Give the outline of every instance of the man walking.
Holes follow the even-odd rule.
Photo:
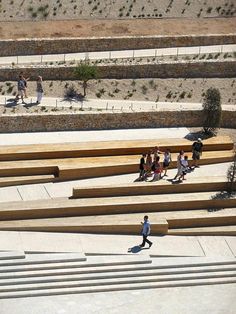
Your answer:
[[[145,243],[148,243],[149,244],[149,248],[151,247],[153,243],[146,238],[150,235],[151,227],[150,229],[150,224],[148,218],[148,217],[146,214],[144,217],[144,222],[141,222],[142,226],[142,231],[143,241],[141,245],[140,246],[140,247],[144,247],[145,245]]]

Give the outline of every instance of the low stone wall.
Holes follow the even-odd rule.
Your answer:
[[[44,114],[4,115],[0,116],[0,133],[17,132],[61,131],[78,130],[97,130],[108,129],[131,128],[147,128],[170,127],[198,127],[202,125],[203,117],[203,111],[190,111],[165,111],[155,112],[123,113],[64,113]],[[222,111],[222,127],[229,128],[236,128],[236,111]]]
[[[147,78],[181,78],[179,77],[194,78],[229,77],[235,77],[236,73],[236,61],[196,61],[192,62],[179,63],[175,62],[168,63],[152,64],[130,65],[120,65],[98,66],[98,76],[102,79],[124,79]],[[16,68],[8,69],[0,68],[0,81],[16,80],[20,72],[23,70],[26,77],[29,76],[33,79],[40,75],[42,76],[44,80],[75,80],[74,70],[74,66],[59,66],[61,67],[29,68]]]
[[[232,44],[236,43],[236,34],[231,34],[227,35],[197,35],[175,36],[141,36],[137,37],[127,36],[121,37],[91,38],[82,38],[40,39],[30,39],[8,40],[0,40],[0,56],[13,56],[22,55],[45,54],[75,53],[80,52],[105,51],[135,49],[149,49],[173,47],[196,46],[213,45]]]

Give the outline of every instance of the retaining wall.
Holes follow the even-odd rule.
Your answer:
[[[236,77],[236,61],[195,61],[193,62],[183,62],[179,63],[177,62],[154,64],[128,65],[120,65],[98,66],[98,76],[102,79],[108,78],[109,79],[124,79],[147,78],[179,78],[181,77],[192,78],[231,77]],[[0,68],[0,81],[16,80],[16,79],[19,74],[23,69],[25,77],[29,76],[33,79],[40,75],[42,76],[44,80],[72,80],[76,79],[74,73],[74,66],[58,66],[56,67],[24,68]]]
[[[5,115],[0,116],[0,133],[11,132],[23,132],[56,131],[81,130],[97,130],[108,129],[131,128],[147,128],[170,127],[198,127],[202,125],[203,117],[203,111],[190,111],[171,111],[128,113],[71,113],[35,114],[27,114],[21,115],[17,114]],[[236,111],[222,111],[222,127],[229,128],[236,128]]]
[[[236,34],[224,35],[221,34],[217,35],[202,35],[170,36],[144,36],[134,37],[130,36],[120,37],[88,38],[84,38],[38,39],[1,40],[0,41],[0,56],[13,56],[22,55],[45,54],[75,53],[80,52],[104,51],[136,49],[149,49],[173,47],[195,46],[214,45],[232,44],[236,43]]]

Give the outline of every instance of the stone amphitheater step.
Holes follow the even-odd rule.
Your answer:
[[[42,175],[28,176],[4,177],[0,177],[0,187],[4,187],[18,185],[28,184],[45,183],[52,182],[55,180],[55,176],[53,175],[47,174],[49,175]]]
[[[0,177],[11,176],[22,176],[45,175],[56,175],[58,181],[63,180],[88,178],[92,177],[112,175],[138,172],[139,167],[138,165],[140,157],[139,155],[130,155],[126,156],[121,156],[92,157],[82,158],[73,158],[30,160],[6,161],[0,162]],[[233,150],[225,150],[223,151],[205,151],[203,154],[199,164],[210,164],[215,163],[228,162],[233,160]],[[172,157],[173,162],[169,168],[175,168],[176,164],[177,154],[173,153]],[[191,157],[192,153],[189,151],[185,153],[189,156],[190,161],[189,162],[191,165]]]
[[[173,152],[177,152],[182,149],[186,151],[191,151],[192,142],[186,139],[181,139],[176,139],[138,140],[120,141],[106,141],[72,143],[48,144],[35,144],[25,145],[5,146],[1,146],[0,159],[1,161],[6,160],[44,159],[55,158],[90,157],[118,155],[140,154],[149,150],[155,146],[159,146],[160,149],[169,148]],[[231,138],[227,136],[218,136],[203,140],[205,151],[214,150],[229,150],[233,149],[233,142]]]
[[[83,287],[88,287],[118,285],[132,284],[139,283],[160,282],[179,281],[177,280],[183,281],[204,279],[223,278],[234,278],[236,283],[236,270],[232,271],[215,272],[207,273],[200,273],[189,274],[187,273],[163,275],[155,275],[143,276],[139,273],[134,276],[130,277],[128,272],[126,276],[113,278],[111,276],[110,278],[104,277],[100,279],[96,278],[97,279],[84,278],[76,280],[69,280],[65,275],[64,280],[56,282],[30,283],[11,285],[0,285],[0,295],[4,292],[11,292],[26,291],[62,288]]]
[[[132,277],[143,276],[161,276],[165,275],[166,276],[172,275],[191,274],[217,273],[220,272],[236,272],[236,265],[232,264],[233,265],[221,265],[217,266],[213,265],[205,266],[194,267],[168,268],[165,269],[147,265],[146,267],[142,266],[139,270],[139,265],[136,270],[135,268],[123,269],[119,269],[111,270],[111,269],[89,273],[87,269],[79,270],[62,270],[62,274],[58,272],[51,273],[47,273],[39,271],[31,272],[25,272],[23,277],[18,277],[18,272],[15,277],[11,276],[10,278],[0,278],[0,286],[11,285],[33,284],[36,283],[61,282],[66,281],[95,280]]]
[[[128,256],[130,264],[105,265],[105,259],[109,262],[114,261],[118,259],[123,262],[127,260],[127,256],[110,257],[88,257],[87,261],[76,268],[72,263],[71,268],[55,269],[52,264],[50,269],[38,269],[34,267],[37,265],[28,265],[35,268],[31,270],[22,265],[14,266],[21,267],[21,271],[13,272],[9,272],[9,267],[2,267],[2,269],[7,268],[6,272],[2,271],[0,274],[0,298],[22,297],[74,293],[83,293],[109,291],[129,290],[155,288],[183,286],[231,283],[236,282],[236,260],[232,258],[170,258],[154,259],[152,264],[146,263],[135,265],[137,256]],[[145,261],[150,262],[150,259]]]
[[[146,212],[135,214],[106,215],[96,216],[52,218],[46,219],[35,219],[3,221],[0,221],[0,230],[29,231],[54,232],[68,232],[91,233],[124,234],[139,234],[140,230],[140,219],[147,213],[152,223],[152,234],[169,234],[168,228],[170,228],[173,233],[175,228],[190,228],[210,226],[226,226],[236,224],[236,208],[227,208],[212,212],[205,210],[193,210],[169,212],[150,213]]]
[[[223,236],[225,235],[236,236],[236,225],[229,225],[225,226],[210,226],[206,227],[186,228],[170,229],[168,230],[168,234],[171,235],[194,235],[192,236],[201,235],[206,235]]]
[[[82,253],[68,253],[64,254],[62,253],[46,254],[40,255],[36,254],[26,255],[25,258],[8,260],[0,260],[0,267],[4,266],[19,265],[41,264],[56,263],[76,261],[86,261],[86,256]]]
[[[200,192],[198,193],[182,193],[172,194],[150,195],[126,196],[116,197],[81,199],[71,199],[61,198],[45,200],[1,203],[0,214],[0,220],[10,220],[57,217],[76,216],[101,215],[152,212],[186,210],[204,209],[231,208],[236,207],[236,197],[226,198],[220,196],[214,192]]]
[[[57,274],[70,273],[86,273],[86,272],[90,273],[108,271],[108,266],[111,271],[117,271],[117,269],[127,270],[132,269],[142,269],[146,267],[146,264],[150,264],[152,261],[149,256],[142,254],[144,255],[136,255],[114,256],[96,257],[90,256],[85,259],[87,260],[77,261],[70,261],[66,260],[59,262],[47,262],[45,259],[45,263],[35,263],[20,265],[0,265],[0,279],[7,278],[19,277],[24,277],[30,274],[38,276],[37,274],[45,273],[48,274],[53,273]],[[43,256],[40,256],[41,260],[43,259]]]
[[[74,294],[85,293],[108,292],[112,291],[133,290],[161,288],[186,287],[191,286],[212,285],[227,284],[236,283],[236,275],[230,274],[226,275],[217,273],[219,274],[213,275],[191,276],[187,277],[182,275],[179,279],[175,279],[175,276],[167,278],[167,277],[160,279],[160,277],[155,277],[148,280],[142,277],[136,280],[132,279],[130,283],[130,278],[125,281],[118,280],[105,283],[101,279],[101,283],[96,285],[93,280],[88,286],[79,283],[75,284],[71,283],[69,284],[63,283],[61,286],[58,284],[54,286],[52,285],[46,288],[45,284],[41,286],[39,285],[34,287],[34,289],[28,289],[24,286],[17,286],[18,289],[16,291],[12,290],[7,286],[0,293],[0,299],[27,297],[46,296],[57,295]]]
[[[5,263],[5,260],[20,259],[24,259],[25,257],[25,253],[22,251],[0,251],[0,264],[3,260]]]
[[[72,198],[82,198],[105,197],[137,195],[162,194],[171,193],[196,192],[219,191],[225,190],[227,186],[227,180],[225,176],[223,177],[212,176],[210,177],[200,177],[192,178],[180,184],[173,184],[172,182],[168,181],[161,180],[156,182],[140,182],[121,184],[117,185],[117,184],[97,186],[81,187],[77,187],[73,188]]]

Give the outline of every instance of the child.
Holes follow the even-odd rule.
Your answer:
[[[153,178],[152,181],[156,181],[161,179],[161,174],[162,170],[160,162],[159,163],[160,158],[158,155],[156,158],[156,162],[155,160],[152,167],[152,169],[154,172]]]

